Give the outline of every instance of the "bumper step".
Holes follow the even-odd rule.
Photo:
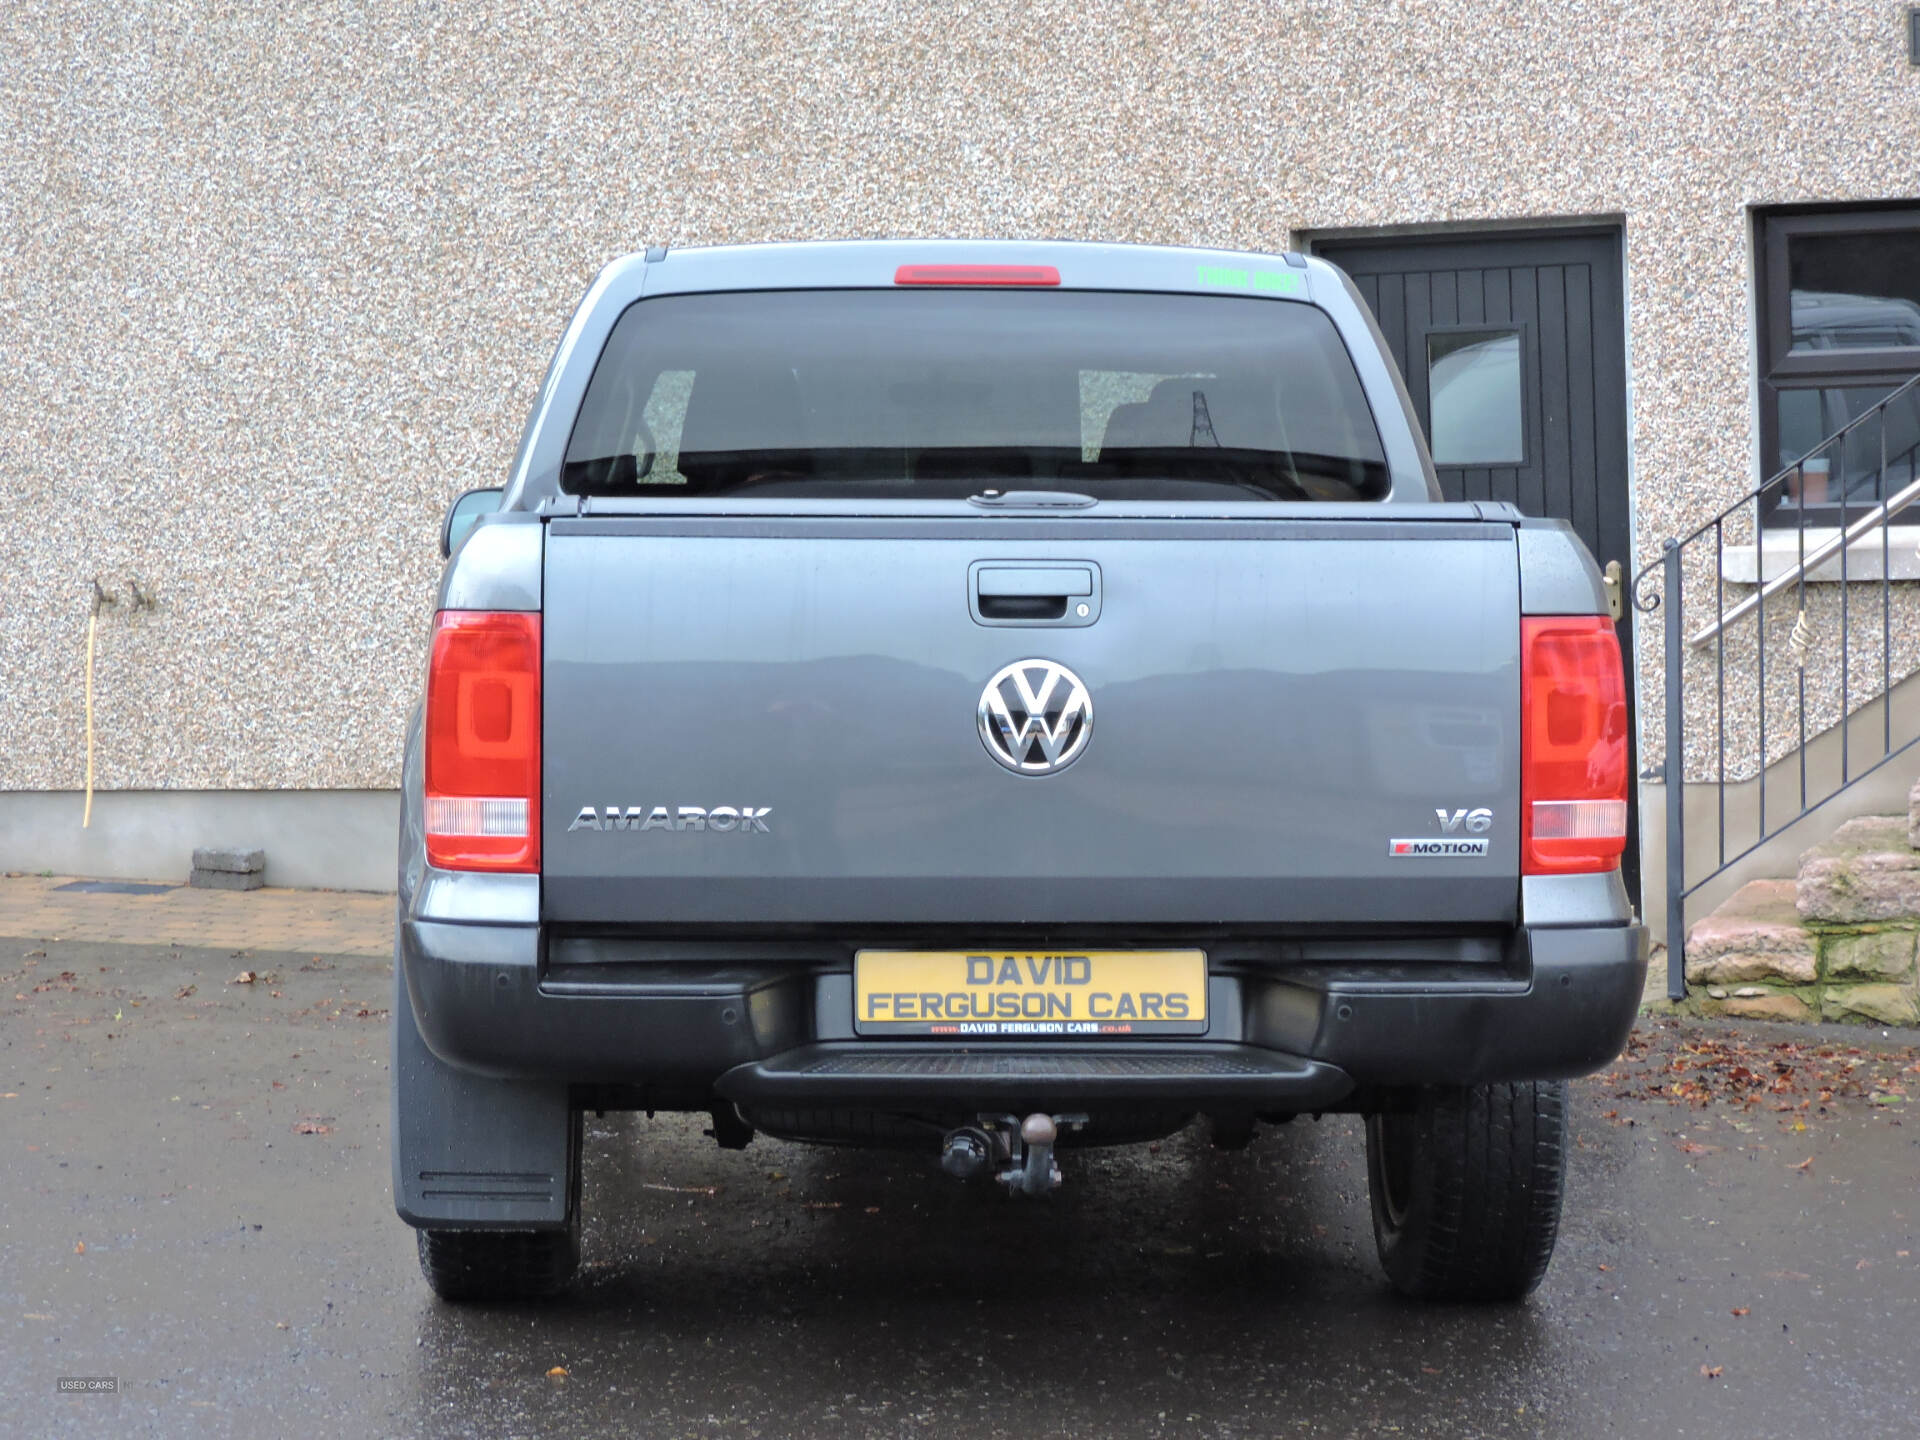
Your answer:
[[[871,1041],[808,1045],[727,1071],[715,1087],[724,1098],[740,1103],[879,1106],[1021,1104],[1176,1103],[1253,1105],[1279,1109],[1315,1109],[1335,1104],[1354,1088],[1350,1078],[1334,1066],[1253,1046],[1165,1042],[1147,1050],[1109,1046],[1038,1050],[1022,1046],[956,1048]]]

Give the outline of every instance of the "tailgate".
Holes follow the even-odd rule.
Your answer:
[[[1406,520],[1404,512],[1377,520],[1220,522],[1191,520],[565,519],[550,522],[545,554],[543,900],[548,919],[658,926],[765,923],[1010,925],[1511,923],[1517,916],[1519,777],[1518,569],[1513,528],[1499,523]],[[1018,684],[1004,682],[983,720],[983,695],[994,676],[1022,660],[1051,663],[1021,672],[1058,734],[1027,737],[1024,773],[994,755],[991,730],[1025,724]],[[1077,677],[1092,708],[1085,732],[1057,725]]]

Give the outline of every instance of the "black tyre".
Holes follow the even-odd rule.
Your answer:
[[[1403,1295],[1429,1301],[1518,1301],[1543,1279],[1555,1247],[1564,1191],[1568,1139],[1565,1082],[1524,1082],[1422,1090],[1409,1108],[1370,1116],[1367,1121],[1369,1189],[1378,1254],[1390,1281]]]
[[[551,1297],[565,1290],[577,1272],[580,1256],[580,1227],[577,1212],[567,1228],[548,1230],[417,1230],[418,1253],[422,1271],[434,1293],[443,1300],[458,1303],[522,1301]]]

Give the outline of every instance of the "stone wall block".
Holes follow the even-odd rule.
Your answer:
[[[1822,1016],[1829,1020],[1864,1020],[1892,1026],[1912,1026],[1920,1022],[1920,999],[1911,985],[1892,983],[1829,985],[1822,994]]]
[[[1760,986],[1743,986],[1721,999],[1710,999],[1702,1004],[1701,1013],[1737,1019],[1775,1021],[1811,1021],[1817,1019],[1818,992],[1811,990],[1801,992]]]
[[[1796,904],[1799,915],[1806,920],[1835,924],[1920,919],[1920,853],[1906,843],[1907,819],[1901,816],[1863,816],[1843,824],[1829,841],[1802,854],[1796,885]]]
[[[1828,935],[1823,942],[1826,978],[1830,981],[1856,980],[1873,981],[1904,979],[1914,974],[1916,954],[1916,931],[1901,929],[1881,929]]]

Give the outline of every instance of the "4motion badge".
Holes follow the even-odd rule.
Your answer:
[[[1434,812],[1443,836],[1439,838],[1394,838],[1389,841],[1389,856],[1393,858],[1463,858],[1484,857],[1489,853],[1490,842],[1485,833],[1493,826],[1493,813],[1489,807],[1450,809],[1440,807]]]

